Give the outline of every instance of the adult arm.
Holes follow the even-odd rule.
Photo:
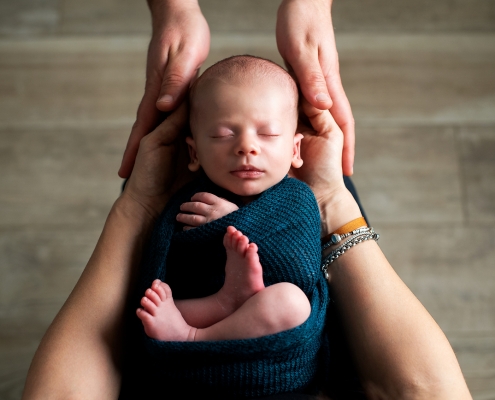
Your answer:
[[[339,69],[339,63],[334,34],[331,13],[332,0],[283,0],[278,11],[276,30],[277,47],[289,70],[297,79],[303,95],[310,104],[321,110],[329,109],[333,117],[344,133],[344,144],[342,158],[342,165],[344,174],[350,176],[353,172],[355,134],[354,129],[354,121],[350,105],[342,85]]]
[[[372,240],[354,246],[329,266],[329,279],[364,389],[369,399],[471,399],[469,392],[452,348],[440,328],[419,301],[401,280],[390,265],[377,244]],[[322,235],[327,235],[346,223],[361,216],[359,207],[343,183],[340,159],[343,142],[343,134],[328,111],[321,111],[305,103],[305,111],[317,133],[307,130],[301,148],[305,163],[301,169],[293,172],[295,176],[305,181],[312,187],[318,200],[322,217]]]
[[[121,331],[127,298],[141,255],[144,244],[154,222],[170,196],[170,189],[174,183],[177,146],[176,138],[187,116],[183,106],[141,141],[135,167],[123,193],[113,206],[93,254],[71,294],[44,336],[35,355],[27,376],[23,399],[104,399],[117,398],[120,386]]]
[[[128,178],[133,168],[140,141],[143,137],[154,129],[159,123],[163,113],[176,109],[183,100],[190,83],[198,73],[200,67],[208,55],[210,43],[210,35],[209,28],[196,0],[147,0],[152,16],[152,37],[148,49],[145,92],[138,108],[136,120],[132,128],[119,172],[121,178]]]

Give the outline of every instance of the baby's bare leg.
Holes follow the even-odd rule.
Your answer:
[[[268,287],[249,298],[239,309],[223,320],[205,329],[198,329],[195,334],[194,341],[230,340],[255,338],[277,333],[300,326],[309,317],[311,310],[309,300],[301,289],[291,283],[283,282]]]
[[[194,328],[188,325],[175,305],[168,285],[156,280],[146,294],[141,303],[143,308],[137,310],[137,315],[142,321],[147,335],[158,340],[169,341],[205,341],[242,339],[255,338],[276,333],[293,328],[303,323],[309,317],[311,310],[309,301],[303,291],[293,284],[284,282],[276,284],[262,290],[251,297],[237,310],[225,319],[207,328],[201,329]]]
[[[259,261],[257,245],[253,243],[249,243],[249,239],[239,231],[230,225],[224,237],[224,244],[227,255],[225,270],[225,282],[222,288],[214,295],[198,299],[176,300],[175,304],[189,325],[199,328],[206,328],[224,319],[234,312],[252,296],[264,288],[262,267]]]

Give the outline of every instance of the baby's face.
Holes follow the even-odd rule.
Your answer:
[[[191,124],[193,138],[188,138],[191,158],[190,169],[195,170],[201,166],[210,179],[216,184],[242,197],[256,196],[283,179],[292,165],[297,168],[303,164],[300,158],[300,143],[303,135],[295,134],[297,123],[297,117],[289,90],[283,87],[279,83],[267,80],[249,84],[234,84],[212,80],[205,83],[195,98],[194,114]]]

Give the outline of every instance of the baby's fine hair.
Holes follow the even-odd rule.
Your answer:
[[[191,85],[189,96],[190,103],[194,108],[194,99],[196,94],[203,84],[205,82],[209,80],[219,80],[228,83],[248,83],[254,80],[268,79],[276,81],[287,88],[289,93],[294,100],[293,107],[297,114],[298,98],[298,90],[295,81],[287,71],[273,61],[260,57],[249,55],[237,55],[219,61],[206,69],[196,81]]]

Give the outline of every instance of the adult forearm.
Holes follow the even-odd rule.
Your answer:
[[[73,291],[44,336],[34,358],[28,374],[23,399],[104,399],[117,398],[120,385],[119,360],[120,354],[120,332],[127,295],[137,266],[139,262],[144,241],[153,224],[153,217],[123,196],[113,206],[94,252]]]
[[[392,399],[467,399],[471,398],[452,348],[440,328],[422,305],[401,280],[390,265],[375,241],[366,241],[352,248],[330,265],[330,283],[335,296],[364,387],[369,398]],[[326,221],[330,232],[345,223],[357,217],[353,199],[344,200],[347,195],[342,195],[337,202],[326,208],[328,212]]]

